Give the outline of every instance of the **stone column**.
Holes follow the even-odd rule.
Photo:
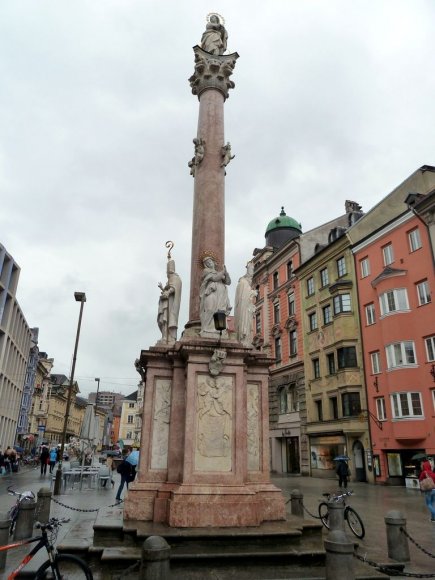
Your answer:
[[[211,252],[219,264],[219,270],[224,265],[225,251],[225,167],[221,167],[222,161],[222,148],[225,144],[224,139],[224,105],[229,89],[234,87],[234,83],[229,79],[233,72],[238,54],[222,55],[212,55],[195,45],[195,72],[189,80],[193,94],[197,95],[200,101],[197,137],[203,140],[205,150],[203,160],[195,167],[192,236],[190,301],[188,326],[199,326],[199,293],[202,271],[202,258],[205,252]]]

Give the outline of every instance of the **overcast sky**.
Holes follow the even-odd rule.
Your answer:
[[[435,164],[435,76],[433,72],[435,49],[435,3],[430,0],[315,0],[223,1],[185,0],[178,2],[155,0],[2,0],[0,8],[0,241],[21,267],[17,297],[29,325],[39,327],[39,348],[55,359],[53,372],[69,375],[79,310],[73,291],[87,292],[76,370],[82,395],[96,389],[94,377],[101,377],[101,389],[134,392],[139,379],[133,364],[141,349],[154,345],[159,336],[156,318],[159,293],[157,282],[166,282],[166,240],[175,241],[173,256],[184,284],[179,329],[188,321],[193,180],[186,164],[193,154],[192,138],[196,135],[198,100],[191,93],[188,81],[194,66],[192,47],[200,42],[208,11],[216,11],[225,16],[229,51],[240,53],[232,79],[237,83],[225,105],[225,137],[236,156],[228,168],[226,182],[226,266],[233,280],[230,297],[254,248],[263,246],[266,225],[285,206],[286,213],[301,222],[304,232],[343,213],[345,199],[355,200],[368,210],[422,164]]]

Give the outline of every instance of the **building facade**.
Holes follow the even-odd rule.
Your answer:
[[[16,299],[16,292],[18,284],[20,270],[13,258],[0,243],[0,445],[4,448],[14,445],[16,438],[17,426],[20,410],[32,337],[31,331]]]
[[[368,398],[375,475],[377,482],[406,485],[418,488],[418,482],[415,478],[417,464],[412,458],[421,453],[435,456],[435,434],[433,428],[435,408],[435,307],[431,297],[435,284],[433,252],[429,225],[414,209],[414,204],[422,203],[426,215],[434,212],[435,167],[423,166],[390,194],[349,231],[349,237],[356,242],[353,247],[358,283]]]
[[[119,430],[119,440],[122,441],[123,445],[130,447],[135,446],[139,447],[140,443],[140,438],[136,438],[140,435],[137,430],[137,421],[136,417],[138,414],[138,405],[137,401],[138,391],[136,391],[125,397],[122,403],[122,407]]]
[[[16,444],[29,451],[34,445],[35,436],[30,430],[30,416],[34,391],[39,355],[38,340],[39,328],[31,328],[31,344],[25,378],[17,426]]]

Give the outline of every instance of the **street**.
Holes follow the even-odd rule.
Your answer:
[[[400,510],[407,519],[407,532],[428,551],[435,554],[435,525],[430,522],[430,517],[421,492],[400,487],[375,486],[370,484],[350,482],[349,486],[355,493],[347,502],[358,512],[364,523],[366,530],[365,538],[358,541],[361,547],[359,553],[376,562],[383,563],[387,562],[387,547],[384,517],[391,510]],[[76,509],[95,509],[115,503],[115,496],[120,476],[114,472],[115,487],[109,485],[107,489],[89,489],[85,483],[81,492],[77,485],[56,499],[68,506],[75,507],[74,511],[52,502],[51,516],[68,517],[72,520],[62,527],[58,539],[58,544],[71,529],[79,523],[90,529],[96,516],[96,512],[76,511]],[[282,489],[285,497],[289,499],[292,489],[300,489],[304,495],[304,505],[308,511],[317,516],[318,503],[322,500],[322,492],[338,491],[336,480],[294,476],[273,476],[272,482]],[[50,474],[41,477],[38,469],[23,468],[20,472],[0,477],[0,509],[5,512],[14,502],[14,498],[7,494],[7,486],[12,485],[20,491],[31,489],[36,495],[40,488],[50,486]],[[419,550],[410,541],[411,562],[405,566],[405,571],[415,573],[435,573],[434,560]],[[29,550],[29,546],[8,552],[7,571],[11,570]],[[40,551],[40,561],[46,560],[46,555]],[[304,518],[311,519],[306,512]],[[96,579],[99,571],[94,571]]]

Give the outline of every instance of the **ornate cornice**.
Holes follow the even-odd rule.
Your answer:
[[[234,88],[235,84],[229,78],[233,73],[236,61],[239,56],[236,52],[228,55],[214,55],[205,51],[198,46],[193,47],[195,55],[195,69],[194,73],[189,79],[190,84],[193,94],[200,97],[201,93],[207,89],[215,89],[220,91],[226,100],[229,95],[229,89]]]

